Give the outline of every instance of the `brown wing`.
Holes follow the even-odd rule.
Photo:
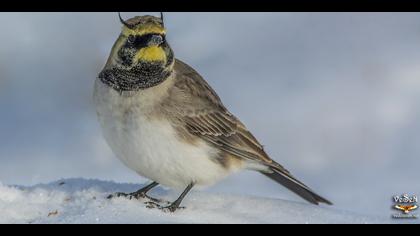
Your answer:
[[[169,110],[179,116],[178,125],[185,129],[188,134],[201,139],[229,154],[242,159],[258,162],[266,165],[269,167],[267,171],[261,171],[261,173],[286,187],[308,201],[314,204],[321,202],[331,204],[332,203],[314,192],[304,184],[291,175],[285,168],[271,159],[265,152],[262,146],[240,121],[225,108],[220,99],[214,91],[197,72],[183,62],[177,60],[175,64],[176,80],[172,92],[168,98],[174,101],[166,103],[170,106]]]
[[[181,61],[177,60],[175,65],[175,69],[178,78],[175,86],[180,89],[176,92],[181,95],[184,99],[183,112],[183,117],[186,127],[189,132],[218,147],[222,150],[237,157],[255,161],[262,162],[268,165],[272,164],[278,167],[278,164],[272,161],[265,152],[262,145],[256,139],[239,120],[226,109],[218,96],[214,91],[196,71]]]

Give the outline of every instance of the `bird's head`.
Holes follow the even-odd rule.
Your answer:
[[[131,81],[136,80],[136,77],[143,77],[142,81],[143,85],[139,84],[139,88],[149,87],[154,85],[157,80],[161,80],[171,72],[174,62],[174,57],[173,52],[166,40],[166,31],[163,20],[163,14],[160,18],[148,15],[142,16],[137,16],[127,20],[123,20],[119,14],[122,25],[122,30],[112,49],[109,57],[104,69],[99,76],[100,78],[106,76],[114,76],[113,80],[122,78],[115,78],[124,76],[128,77]],[[148,83],[147,79],[150,79],[151,84]]]

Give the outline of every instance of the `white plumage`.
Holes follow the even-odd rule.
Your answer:
[[[178,138],[169,121],[150,116],[154,106],[160,101],[173,79],[169,78],[161,85],[133,93],[128,92],[121,94],[103,83],[97,78],[95,85],[94,99],[99,119],[105,139],[117,157],[129,168],[135,171],[140,175],[166,186],[183,190],[189,183],[194,183],[198,186],[211,185],[231,173],[235,169],[227,169],[210,158],[219,151],[200,140],[195,146]]]

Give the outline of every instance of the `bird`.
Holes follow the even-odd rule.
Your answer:
[[[402,205],[398,204],[394,206],[396,207],[395,208],[402,211],[406,214],[407,214],[411,213],[409,212],[412,211],[418,208],[418,206],[416,205]]]
[[[158,17],[150,15],[135,16],[125,21],[118,12],[122,28],[121,32],[113,46],[105,65],[95,80],[93,96],[97,115],[104,138],[116,156],[131,170],[153,182],[133,193],[113,193],[107,198],[122,197],[150,199],[148,207],[157,207],[165,211],[173,212],[181,208],[180,203],[193,187],[204,187],[213,185],[228,176],[242,170],[251,170],[256,171],[284,186],[309,202],[317,205],[323,203],[331,205],[332,203],[316,193],[296,178],[280,164],[270,158],[260,143],[241,121],[226,108],[215,91],[198,72],[186,63],[176,57],[166,38],[167,34],[162,14]],[[183,192],[176,200],[163,205],[161,200],[148,196],[147,192],[159,185]]]

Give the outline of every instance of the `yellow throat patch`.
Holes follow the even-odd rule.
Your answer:
[[[166,54],[164,50],[161,47],[157,46],[148,46],[150,47],[146,47],[139,50],[135,56],[135,60],[140,61],[147,61],[151,62],[156,61],[166,61]]]

